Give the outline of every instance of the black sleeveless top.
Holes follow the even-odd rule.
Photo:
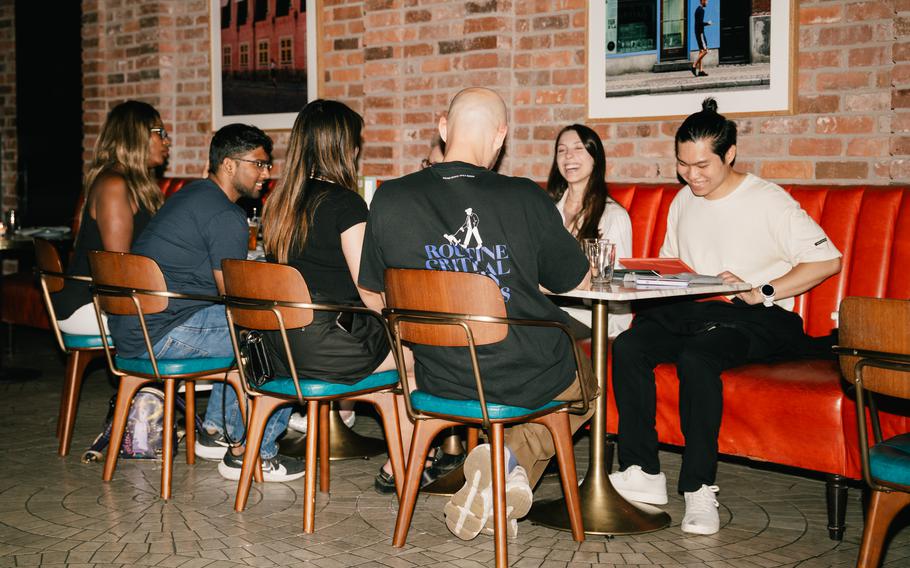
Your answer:
[[[90,276],[90,268],[88,258],[88,252],[94,250],[104,250],[99,228],[96,220],[89,214],[89,206],[85,206],[83,213],[79,232],[77,236],[72,257],[66,273],[69,275]],[[75,281],[66,281],[64,288],[59,292],[51,295],[58,321],[69,318],[79,307],[93,302],[88,283]],[[131,239],[132,244],[151,220],[151,214],[141,204],[133,218],[133,231]]]

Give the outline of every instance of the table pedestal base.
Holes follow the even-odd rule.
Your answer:
[[[602,474],[587,476],[579,488],[580,500],[585,533],[596,535],[620,535],[637,534],[659,530],[668,527],[672,519],[667,513],[648,505],[635,506],[625,500],[616,492],[606,475]],[[527,518],[536,524],[559,530],[571,531],[564,498],[534,504]]]
[[[387,447],[384,440],[362,436],[356,433],[344,424],[338,411],[333,408],[329,413],[330,451],[330,457],[332,461],[348,459],[367,459],[387,452]],[[306,443],[306,436],[286,436],[279,444],[279,452],[290,457],[305,457]]]

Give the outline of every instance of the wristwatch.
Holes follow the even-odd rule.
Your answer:
[[[768,307],[772,307],[774,305],[775,289],[773,285],[767,283],[760,286],[759,290],[762,295],[764,299],[763,302],[764,306]]]

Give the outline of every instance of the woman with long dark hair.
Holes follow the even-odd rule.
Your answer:
[[[111,110],[95,144],[93,162],[85,178],[80,225],[68,274],[89,276],[88,250],[101,250],[128,252],[132,243],[164,201],[163,195],[155,180],[154,169],[165,164],[169,152],[170,140],[159,113],[148,103],[131,100],[119,104]],[[53,301],[60,328],[64,333],[78,335],[100,335],[87,283],[69,281],[63,290],[53,295]]]
[[[585,238],[608,239],[616,245],[616,258],[629,258],[632,251],[632,235],[630,218],[625,209],[610,197],[605,179],[606,169],[605,151],[601,139],[593,129],[580,124],[573,124],[562,129],[557,137],[554,158],[548,179],[547,190],[556,203],[566,229],[582,243]],[[611,316],[609,320],[609,335],[614,336],[628,328],[632,317],[627,303],[611,302]],[[576,319],[590,328],[591,324],[591,310],[567,305],[565,310]]]
[[[361,148],[362,117],[342,103],[330,100],[317,100],[308,104],[299,114],[292,129],[284,173],[266,202],[263,214],[264,248],[270,259],[296,267],[304,277],[314,302],[322,302],[362,306],[381,311],[383,304],[380,294],[357,287],[361,250],[367,216],[367,206],[357,191],[357,164]],[[335,382],[353,383],[375,372],[394,369],[395,365],[381,322],[371,316],[316,312],[314,321],[308,328],[288,334],[299,375]],[[280,336],[270,337],[275,355],[274,362],[279,369],[286,368]]]

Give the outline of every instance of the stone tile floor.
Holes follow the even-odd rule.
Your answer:
[[[430,565],[468,567],[493,566],[493,539],[481,536],[470,542],[459,541],[447,531],[441,516],[444,497],[420,497],[406,548],[396,549],[390,543],[398,503],[372,491],[372,480],[380,460],[333,462],[331,494],[317,496],[316,534],[302,534],[302,482],[255,485],[245,513],[232,512],[235,484],[222,479],[211,461],[187,467],[181,455],[175,465],[172,500],[159,500],[160,466],[154,462],[121,460],[112,483],[101,483],[101,464],[82,464],[78,458],[99,431],[113,390],[103,369],[91,373],[84,386],[71,456],[58,458],[54,434],[63,364],[48,334],[18,329],[15,336],[18,352],[12,360],[5,355],[2,363],[39,368],[44,372],[38,380],[0,382],[0,568],[27,566],[162,566],[186,568],[232,566],[404,567]],[[509,544],[510,563],[520,567],[657,566],[715,567],[853,566],[863,525],[859,489],[851,488],[847,514],[848,530],[842,543],[827,538],[823,482],[816,478],[725,462],[719,468],[722,531],[710,537],[688,537],[678,530],[684,507],[681,497],[673,495],[667,508],[674,521],[669,529],[632,537],[591,536],[583,543],[574,543],[569,534],[521,522],[518,538]],[[886,552],[885,565],[910,567],[910,531],[902,519]],[[678,454],[666,451],[662,456],[673,485],[678,467]],[[559,494],[558,480],[550,476],[537,491],[538,497]],[[375,421],[364,414],[354,428],[363,433],[378,433]],[[577,448],[580,472],[586,468],[587,439],[583,437]]]

